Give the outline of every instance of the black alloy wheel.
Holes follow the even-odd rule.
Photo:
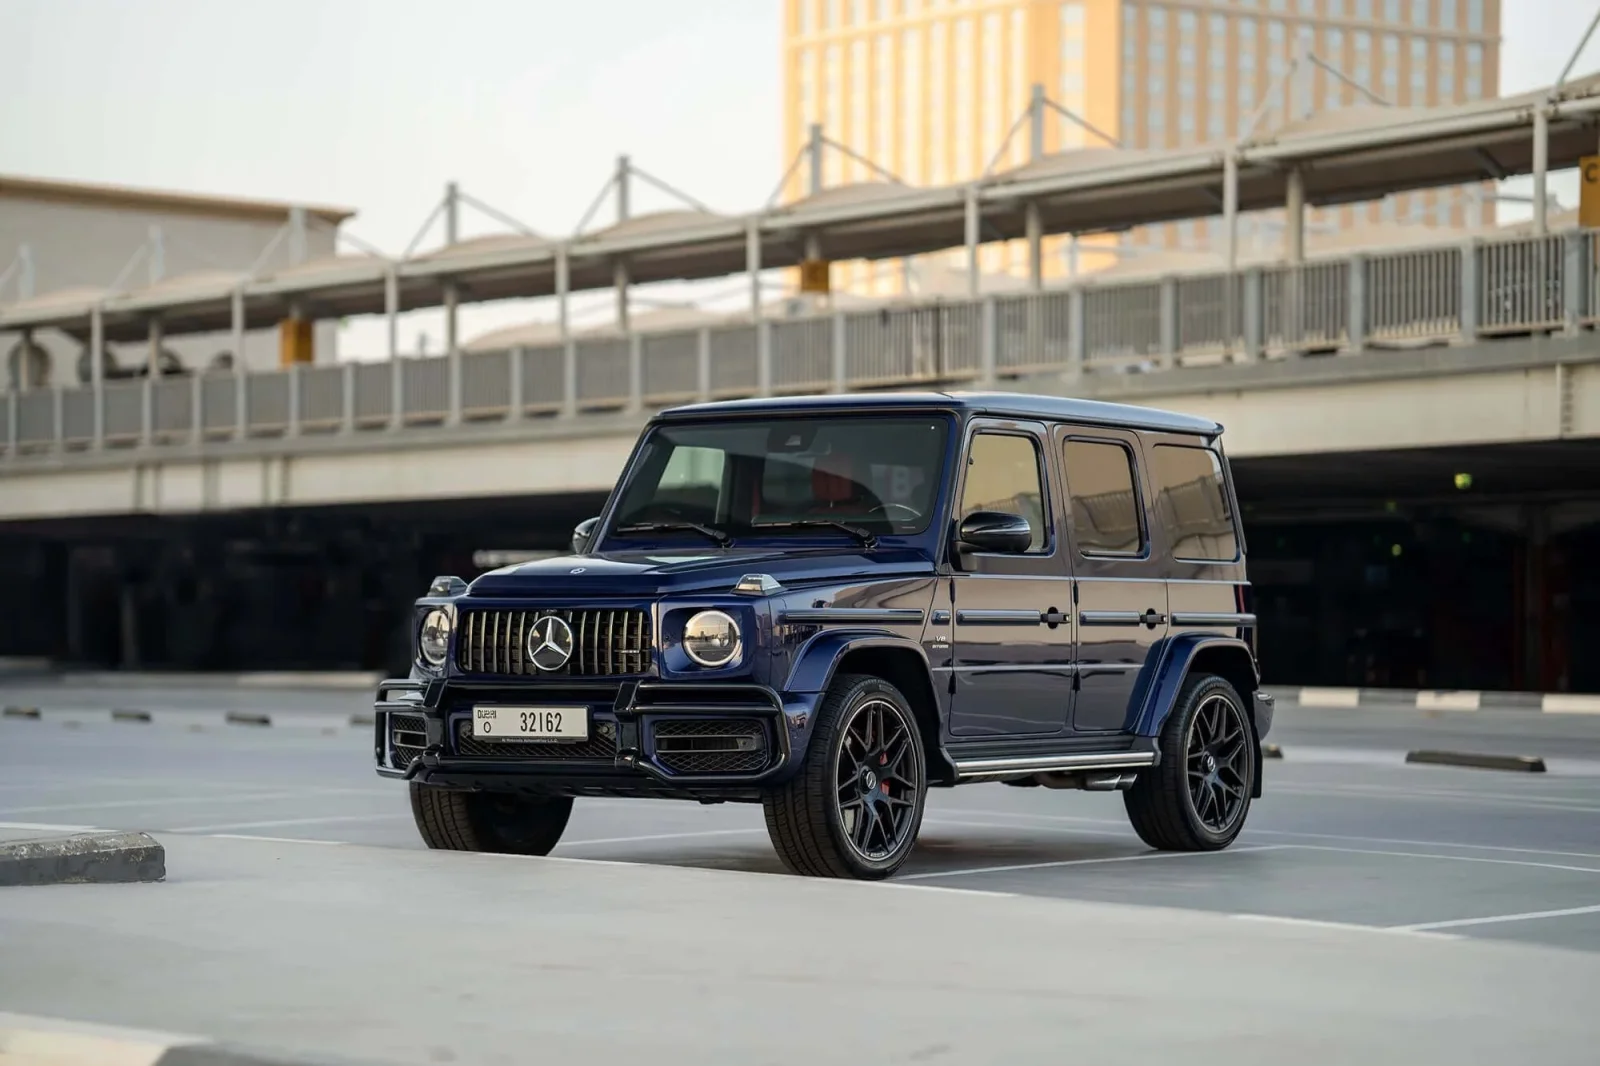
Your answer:
[[[1141,772],[1133,786],[1123,794],[1131,824],[1144,842],[1159,850],[1184,851],[1220,850],[1232,843],[1244,826],[1259,769],[1255,731],[1238,693],[1226,679],[1212,674],[1199,674],[1188,677],[1159,737],[1160,759],[1157,765]]]
[[[918,741],[914,725],[902,709],[883,696],[872,696],[854,705],[842,726],[842,741],[835,750],[834,773],[836,812],[847,841],[864,861],[879,861],[895,853],[913,827],[922,783],[916,752]]]
[[[1203,700],[1191,720],[1185,758],[1185,767],[1191,803],[1196,816],[1207,830],[1220,834],[1227,832],[1246,807],[1251,777],[1250,728],[1238,706],[1226,695],[1214,692]]]
[[[904,695],[890,682],[872,675],[846,675],[835,678],[821,704],[801,768],[791,779],[762,797],[769,834],[785,866],[801,875],[864,879],[890,878],[909,857],[919,832],[927,791],[926,755],[917,719]]]

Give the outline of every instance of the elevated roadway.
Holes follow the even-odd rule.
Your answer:
[[[1586,334],[1572,338],[1539,338],[1410,351],[1386,351],[1171,370],[1151,374],[1036,375],[1009,382],[1008,387],[1160,407],[1213,417],[1226,425],[1225,446],[1236,461],[1349,455],[1447,447],[1582,443],[1600,438],[1600,342]],[[645,418],[643,411],[407,429],[398,433],[359,431],[219,442],[136,451],[68,452],[16,464],[0,476],[0,515],[10,520],[141,513],[180,514],[223,510],[609,492]]]

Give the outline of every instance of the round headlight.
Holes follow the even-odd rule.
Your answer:
[[[443,666],[448,654],[449,639],[453,626],[453,619],[448,611],[435,608],[425,616],[419,633],[418,646],[423,659],[432,666]]]
[[[685,651],[694,662],[706,667],[722,667],[733,661],[741,649],[740,629],[733,618],[721,611],[711,610],[699,612],[690,618],[684,630],[683,643]]]

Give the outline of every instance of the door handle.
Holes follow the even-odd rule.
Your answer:
[[[1152,608],[1147,608],[1143,615],[1141,620],[1144,625],[1151,629],[1153,629],[1166,622],[1166,616],[1157,612]]]
[[[1070,616],[1052,607],[1041,614],[1041,618],[1042,622],[1052,629],[1056,628],[1070,620]]]

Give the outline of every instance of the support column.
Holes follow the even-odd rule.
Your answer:
[[[18,384],[18,392],[28,392],[33,388],[32,373],[32,362],[30,355],[33,348],[33,334],[31,329],[24,329],[21,334],[21,345],[19,351]]]
[[[980,217],[977,185],[969,185],[966,191],[965,214],[965,238],[968,280],[968,295],[975,299],[979,296],[981,288],[979,253]]]
[[[399,358],[398,343],[398,316],[400,308],[398,278],[395,266],[391,264],[385,275],[384,301],[387,335],[386,341],[387,355],[391,361]]]
[[[758,322],[762,313],[761,267],[762,251],[759,221],[754,219],[747,225],[746,236],[746,269],[749,276],[750,294],[750,310],[752,322]]]
[[[558,334],[562,349],[562,414],[566,416],[575,415],[577,406],[577,374],[575,346],[571,335],[569,298],[570,294],[570,263],[568,245],[562,244],[556,250],[556,288],[558,319]]]
[[[159,358],[164,339],[163,323],[159,315],[151,315],[148,326],[147,378],[154,381],[160,374]]]
[[[1534,114],[1533,173],[1533,188],[1535,232],[1541,236],[1548,233],[1547,205],[1549,129],[1549,118],[1547,110],[1541,105]]]
[[[1305,192],[1303,171],[1297,166],[1288,171],[1285,207],[1286,215],[1285,240],[1285,254],[1289,264],[1298,265],[1304,261]]]
[[[1038,292],[1042,287],[1043,262],[1042,253],[1042,220],[1040,211],[1036,203],[1030,202],[1026,206],[1025,217],[1026,237],[1028,245],[1029,279],[1031,289]]]
[[[445,354],[452,359],[457,358],[458,341],[459,291],[455,281],[447,281],[443,288],[445,319]],[[444,207],[445,240],[447,246],[453,246],[460,241],[459,222],[459,192],[457,183],[453,181],[447,184]]]
[[[300,265],[308,259],[306,213],[304,207],[296,205],[289,209],[289,256],[291,265]]]
[[[443,284],[443,298],[445,314],[445,354],[453,359],[458,356],[458,326],[459,292],[457,284],[453,281]]]
[[[103,305],[97,302],[91,310],[91,323],[89,353],[92,396],[92,448],[99,449],[104,446],[105,423],[104,354],[105,350]]]
[[[616,304],[617,328],[625,334],[630,330],[629,299],[630,274],[626,260],[620,257],[614,262],[613,270]]]

